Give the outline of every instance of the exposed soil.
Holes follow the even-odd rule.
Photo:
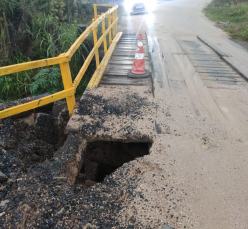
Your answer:
[[[53,117],[52,115],[41,113],[27,117],[23,119],[16,119],[14,120],[9,118],[0,121],[0,150],[1,154],[0,161],[1,165],[0,169],[9,179],[2,183],[0,192],[1,196],[1,199],[3,199],[13,184],[17,177],[30,171],[34,167],[42,163],[53,160],[53,153],[63,144],[65,137],[63,130],[68,120],[69,115],[67,110],[64,110],[58,118]]]

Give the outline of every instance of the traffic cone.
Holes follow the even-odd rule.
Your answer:
[[[150,75],[149,71],[145,69],[145,64],[143,42],[143,38],[141,33],[139,36],[138,43],[138,45],[136,51],[134,62],[132,69],[128,73],[128,77],[133,78],[148,78]]]

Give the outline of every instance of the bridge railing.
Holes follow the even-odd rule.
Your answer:
[[[0,111],[0,119],[8,117],[30,110],[34,109],[59,100],[66,98],[69,113],[71,116],[76,104],[75,97],[75,93],[78,86],[90,64],[94,56],[95,56],[97,70],[96,73],[102,72],[105,68],[117,42],[123,33],[117,33],[117,27],[118,17],[117,12],[118,6],[103,4],[94,4],[94,14],[95,18],[92,20],[92,24],[82,33],[66,53],[62,53],[57,57],[51,58],[19,64],[3,67],[0,68],[0,77],[15,73],[33,69],[55,65],[59,64],[64,88],[64,90],[48,96],[20,105],[16,106]],[[72,57],[91,32],[93,32],[94,46],[93,48],[84,62],[74,81],[72,81],[71,72],[69,63]],[[99,74],[94,74],[90,83],[91,84],[91,88],[97,86],[100,81]],[[99,47],[103,44],[104,48],[104,58],[100,64],[99,51]],[[108,7],[108,11],[98,16],[98,7]],[[102,35],[98,40],[97,34],[97,30],[100,24],[102,24]],[[109,42],[107,42],[107,37],[108,35]],[[108,23],[105,23],[107,19]]]

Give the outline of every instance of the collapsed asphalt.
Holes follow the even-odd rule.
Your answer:
[[[0,225],[4,228],[17,228],[21,225],[26,228],[140,228],[140,223],[136,220],[134,215],[124,223],[119,220],[118,216],[124,208],[127,203],[133,201],[134,197],[138,197],[144,201],[149,201],[140,193],[136,189],[143,170],[135,167],[145,158],[136,159],[127,163],[105,178],[103,182],[97,184],[86,190],[81,183],[72,183],[68,181],[63,173],[68,168],[63,166],[72,160],[74,156],[79,150],[83,135],[80,136],[76,133],[70,133],[63,145],[59,147],[60,132],[64,129],[59,129],[58,120],[62,119],[64,128],[68,120],[68,116],[64,111],[58,119],[48,114],[37,114],[35,125],[29,125],[23,122],[16,120],[6,119],[1,121],[0,132],[0,141],[1,145],[0,152],[0,170],[9,178],[1,183],[1,188],[0,211]],[[94,135],[98,129],[104,129],[105,118],[112,114],[117,117],[130,115],[132,120],[135,121],[143,118],[141,110],[145,107],[149,107],[150,103],[145,99],[136,95],[132,96],[128,95],[123,99],[128,102],[118,105],[115,98],[108,100],[103,99],[99,96],[95,96],[90,94],[86,94],[79,103],[76,113],[82,115],[82,119],[85,115],[90,115],[92,119],[101,119],[92,125],[86,123],[81,129],[81,133],[85,134],[89,131]],[[159,221],[151,218],[151,223],[160,227],[166,227]],[[132,130],[131,126],[127,125],[124,129],[130,137]],[[155,228],[153,226],[145,228]]]

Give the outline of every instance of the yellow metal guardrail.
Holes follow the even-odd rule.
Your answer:
[[[94,56],[96,61],[96,66],[97,68],[89,84],[90,88],[96,87],[99,83],[108,63],[116,44],[123,33],[117,33],[117,27],[118,17],[117,12],[118,6],[116,6],[105,4],[94,4],[94,18],[91,25],[87,28],[66,53],[61,54],[57,57],[35,61],[19,64],[4,67],[0,68],[0,77],[6,75],[28,70],[60,64],[61,73],[64,87],[62,91],[25,104],[20,105],[0,111],[0,119],[12,116],[50,103],[66,98],[69,113],[71,116],[76,105],[75,98],[75,92],[87,69]],[[93,31],[94,47],[86,59],[78,74],[73,82],[72,81],[71,73],[69,63],[73,55],[89,35]],[[99,49],[103,42],[104,48],[104,52],[105,56],[100,64]],[[108,11],[98,16],[98,7],[109,7]],[[100,23],[102,23],[102,35],[98,40],[97,33],[97,29]],[[107,46],[107,35],[109,35],[109,49]],[[107,29],[105,20],[108,20],[108,27]]]

